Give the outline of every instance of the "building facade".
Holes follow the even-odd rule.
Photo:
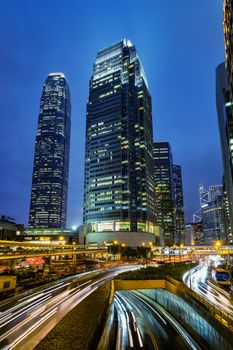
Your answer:
[[[21,235],[22,239],[29,242],[34,243],[39,242],[48,244],[52,243],[65,244],[71,244],[72,242],[76,242],[75,231],[71,229],[67,228],[26,228]]]
[[[222,242],[226,242],[226,237],[224,219],[223,203],[224,201],[222,185],[211,185],[208,190],[205,190],[203,186],[199,187],[199,192],[201,208],[200,212],[201,214],[201,220],[203,227],[203,243],[210,245],[214,244],[217,240],[221,240]]]
[[[176,230],[175,202],[175,197],[173,175],[173,164],[172,153],[170,145],[168,142],[155,142],[153,150],[154,163],[155,191],[155,198],[156,220],[157,224],[163,228],[164,232],[164,241],[165,245],[172,245],[177,243]]]
[[[185,226],[185,245],[188,246],[196,245],[200,245],[204,244],[204,237],[202,221],[197,223],[191,222],[192,223],[187,223]]]
[[[151,97],[143,68],[134,45],[128,40],[123,40],[98,52],[96,58],[89,87],[89,97],[87,105],[86,131],[85,168],[84,193],[84,212],[83,221],[85,225],[90,224],[92,234],[96,232],[148,232],[153,233],[155,221],[154,198],[153,147]]]
[[[223,206],[224,224],[224,232],[226,232],[226,236],[225,241],[226,243],[231,244],[233,243],[232,231],[231,226],[231,219],[230,215],[231,211],[230,210],[228,198],[228,194],[226,190],[226,188],[225,179],[223,175]]]
[[[16,224],[13,218],[8,217],[4,215],[0,216],[0,240],[20,240],[20,236],[24,229],[24,228],[23,224]]]
[[[231,99],[232,102],[233,92],[233,41],[233,25],[232,27],[233,19],[233,4],[232,0],[224,0],[224,19],[223,24],[224,28],[225,46],[225,58],[227,70],[228,71],[229,83]]]
[[[70,91],[65,77],[63,73],[50,73],[45,82],[40,103],[40,108],[35,146],[32,186],[29,219],[29,228],[65,228],[66,224],[67,200],[68,185],[69,163],[70,138],[71,116]]]
[[[185,233],[184,212],[184,207],[183,192],[182,175],[181,166],[177,165],[173,165],[173,185],[174,189],[175,207],[176,232],[176,243],[179,244],[184,244],[185,242]]]
[[[221,146],[223,164],[224,174],[224,204],[226,223],[226,240],[231,244],[233,240],[232,231],[233,233],[233,122],[232,107],[230,89],[228,75],[227,71],[225,67],[225,63],[223,61],[216,69],[216,105],[217,109],[219,130]]]
[[[155,195],[156,223],[163,229],[164,243],[165,245],[169,245],[178,244],[176,245],[184,244],[185,238],[184,209],[182,175],[181,166],[173,164],[173,159],[171,147],[168,142],[155,142],[153,150],[154,163],[155,191]]]

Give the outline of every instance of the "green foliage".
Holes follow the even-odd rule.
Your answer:
[[[118,254],[120,251],[120,245],[114,244],[112,246],[111,244],[108,248],[109,252],[112,254]]]
[[[122,257],[128,257],[126,258],[131,257],[137,257],[137,252],[136,250],[129,247],[123,247],[122,250]]]
[[[138,269],[140,270],[131,271],[123,273],[118,275],[115,279],[126,280],[147,280],[162,279],[166,279],[166,275],[174,278],[178,280],[182,280],[182,277],[185,272],[189,270],[189,264],[185,263],[169,263],[171,264],[166,264],[156,267],[149,266],[149,267]],[[191,264],[191,269],[192,267],[196,264]]]

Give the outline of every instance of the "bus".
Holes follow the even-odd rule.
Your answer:
[[[228,271],[222,268],[216,268],[212,270],[212,280],[220,285],[225,286],[230,286],[230,276]]]

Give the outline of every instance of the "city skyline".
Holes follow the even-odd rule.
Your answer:
[[[86,56],[81,54],[81,64],[78,66],[78,55],[71,59],[72,64],[63,56],[61,60],[57,60],[55,54],[60,52],[51,41],[49,48],[50,58],[48,54],[43,57],[43,63],[32,77],[21,75],[24,71],[27,60],[27,54],[33,47],[30,36],[23,47],[24,52],[15,50],[18,55],[22,55],[18,70],[14,65],[14,56],[9,47],[17,45],[14,41],[18,35],[11,32],[9,41],[5,48],[3,57],[10,58],[8,64],[19,73],[16,77],[10,76],[10,82],[15,81],[19,91],[15,90],[10,94],[6,87],[5,92],[8,97],[15,94],[20,101],[17,109],[10,105],[7,98],[2,103],[1,109],[4,123],[1,149],[4,172],[1,173],[0,204],[1,213],[14,217],[19,222],[27,223],[30,194],[31,176],[34,138],[38,112],[38,95],[44,78],[49,71],[64,71],[71,88],[73,111],[72,145],[71,156],[71,182],[69,188],[68,226],[82,223],[83,166],[84,160],[85,101],[88,95],[88,81],[96,51],[113,43],[124,37],[131,39],[135,44],[145,67],[153,100],[152,110],[154,123],[154,141],[168,141],[171,145],[175,156],[174,162],[181,165],[183,170],[184,192],[184,200],[186,213],[189,217],[198,205],[198,187],[200,183],[208,184],[221,182],[222,169],[215,103],[215,67],[223,60],[224,50],[221,20],[222,16],[222,4],[209,6],[205,5],[204,12],[209,10],[213,11],[214,22],[208,28],[210,38],[215,22],[219,36],[219,43],[222,47],[216,45],[216,57],[209,63],[209,56],[206,60],[209,66],[208,71],[205,78],[201,78],[201,70],[198,71],[199,79],[200,94],[195,95],[194,101],[199,105],[198,98],[202,99],[198,109],[196,105],[188,109],[188,105],[192,102],[191,96],[195,89],[191,86],[194,78],[190,69],[190,81],[186,81],[188,86],[182,86],[182,75],[181,69],[174,73],[173,79],[169,80],[168,75],[172,70],[173,64],[158,54],[154,61],[149,58],[154,49],[159,49],[163,52],[170,52],[159,37],[162,33],[163,24],[159,23],[158,31],[154,28],[156,39],[151,48],[151,37],[144,46],[140,33],[134,28],[127,28],[126,22],[124,30],[106,34],[101,40],[93,39],[91,50],[87,50]],[[16,22],[19,28],[19,38],[23,39],[24,28],[21,22],[32,28],[37,32],[35,25],[29,19],[28,14],[33,10],[33,6],[29,7],[24,15]],[[84,63],[80,86],[74,78],[77,65],[79,74]],[[4,138],[4,131],[7,126],[10,131],[14,141],[9,145],[9,139]],[[38,31],[37,41],[43,46],[47,43],[44,36]],[[201,116],[197,121],[187,122],[187,113],[194,117],[198,115],[198,110]],[[210,91],[212,97],[206,107],[202,94],[206,93],[206,98]],[[45,28],[50,28],[49,39],[55,34],[49,25],[45,18]],[[23,129],[21,124],[26,123],[22,114],[26,114],[29,127]],[[8,120],[8,115],[16,116],[16,126]],[[179,54],[173,56],[176,63],[182,56],[182,49]],[[207,54],[206,48],[201,40],[202,54]],[[156,86],[155,81],[162,82],[161,75],[166,78],[164,83]],[[180,74],[180,82],[177,86],[173,85]],[[158,12],[165,8],[160,2],[158,6]],[[171,17],[173,8],[171,3],[171,8],[167,15]],[[187,52],[187,56],[191,59],[192,50]],[[203,125],[199,124],[206,114],[207,121],[203,120]],[[184,89],[190,92],[188,96],[183,94]],[[34,91],[29,91],[28,85],[34,87]],[[13,149],[18,140],[20,147]],[[210,165],[206,167],[206,160],[210,159]],[[14,16],[14,10],[11,19],[8,23],[12,23]],[[82,43],[86,50],[89,43]],[[71,11],[66,8],[65,17]],[[171,51],[175,44],[170,41]],[[169,39],[169,34],[165,32],[165,38]],[[183,70],[187,69],[182,60]],[[73,30],[76,25],[71,21]],[[149,36],[148,28],[144,32]],[[197,18],[193,16],[193,24]],[[179,32],[183,26],[178,26]],[[159,60],[164,59],[163,65]],[[23,2],[24,9],[27,2]],[[181,45],[181,38],[177,45]],[[189,153],[189,160],[185,153]],[[191,182],[189,178],[194,174]],[[15,3],[15,12],[18,9]],[[219,15],[214,18],[214,13]],[[175,124],[172,118],[176,118]],[[205,90],[201,89],[204,84]],[[189,141],[193,140],[190,146]],[[180,1],[180,5],[185,3]]]

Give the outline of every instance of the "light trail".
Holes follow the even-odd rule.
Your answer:
[[[167,323],[163,317],[148,303],[142,298],[139,296],[137,295],[139,294],[135,294],[135,296],[139,299],[153,311],[153,313],[155,313],[166,326]]]
[[[143,295],[143,297],[140,297],[139,294],[143,294],[137,291],[132,291],[128,293],[132,293],[134,295],[139,299],[146,305],[149,306],[152,311],[156,313],[156,315],[163,319],[161,315],[168,321],[169,321],[173,328],[177,331],[192,350],[201,350],[200,346],[196,343],[196,342],[189,334],[177,321],[174,317],[161,306],[157,303],[151,300],[152,306],[144,300],[146,299],[144,298],[149,299],[149,298]]]
[[[206,300],[212,304],[217,308],[224,314],[233,320],[233,305],[228,293],[223,290],[222,291],[219,287],[208,281],[208,268],[206,262],[197,268],[191,269],[190,272],[184,273],[183,280],[186,285]]]
[[[36,291],[28,296],[23,295],[23,299],[19,297],[18,301],[14,298],[12,302],[9,299],[9,304],[17,302],[17,305],[14,305],[7,310],[1,313],[1,319],[0,330],[2,327],[2,333],[0,337],[0,348],[5,349],[11,349],[15,348],[20,349],[30,348],[26,345],[29,342],[34,344],[38,344],[37,334],[40,333],[40,337],[45,335],[71,310],[100,286],[114,277],[114,275],[122,272],[126,270],[131,270],[131,267],[123,268],[119,267],[117,270],[115,269],[99,274],[93,278],[77,286],[74,281],[78,282],[79,278],[76,277],[68,280],[66,279],[58,284],[54,283],[54,286],[50,286],[41,291],[36,290]],[[3,343],[8,341],[8,346]],[[46,327],[42,326],[46,323]]]
[[[43,323],[47,320],[53,315],[56,313],[57,309],[56,308],[52,310],[48,313],[48,314],[44,316],[37,322],[26,331],[19,337],[13,342],[10,345],[10,347],[5,347],[4,350],[13,349],[24,339],[34,330]]]

